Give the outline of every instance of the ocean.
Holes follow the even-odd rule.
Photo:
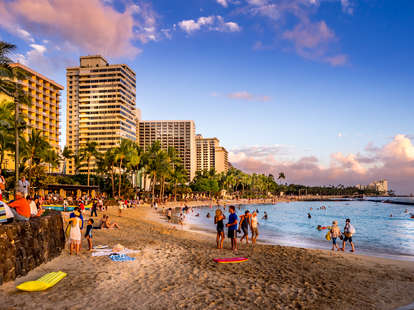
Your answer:
[[[414,206],[409,206],[367,201],[327,201],[307,202],[301,201],[299,202],[283,202],[272,205],[248,205],[236,206],[237,215],[243,214],[245,210],[258,210],[259,226],[259,242],[298,247],[320,249],[331,249],[332,243],[324,238],[327,230],[318,231],[316,226],[330,226],[334,220],[338,220],[338,225],[342,231],[345,224],[345,220],[349,218],[356,231],[353,237],[357,253],[382,257],[414,261],[414,219],[410,219],[410,213],[414,213]],[[191,230],[208,231],[215,232],[214,215],[216,207],[195,208],[186,217],[185,222]],[[265,211],[268,215],[268,220],[262,219]],[[225,214],[228,219],[228,210],[226,206]],[[322,206],[326,206],[326,210],[320,210]],[[308,218],[307,213],[311,213],[312,218]],[[210,213],[211,217],[207,219],[207,213]],[[341,247],[342,242],[338,239]],[[199,216],[195,216],[198,212]]]

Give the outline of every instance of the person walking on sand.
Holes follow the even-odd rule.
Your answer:
[[[217,241],[217,248],[222,250],[224,241],[225,236],[224,231],[224,225],[223,220],[224,222],[225,217],[221,210],[219,209],[217,209],[215,213],[214,222],[216,224],[217,234],[216,243]]]
[[[230,215],[229,216],[229,220],[226,226],[228,229],[228,238],[232,239],[231,240],[231,246],[233,251],[237,251],[237,230],[238,218],[235,212],[235,208],[232,204],[229,208]]]
[[[93,248],[92,243],[92,232],[94,221],[91,217],[88,221],[88,224],[86,229],[85,238],[87,239],[88,243],[88,250],[91,251],[92,251]]]
[[[336,248],[338,252],[339,250],[336,240],[337,242],[337,239],[341,234],[340,230],[338,226],[338,222],[337,221],[333,221],[332,226],[330,230],[331,237],[332,243],[332,251],[336,250],[334,249]]]
[[[243,243],[242,242],[245,237],[246,241],[246,244],[248,244],[248,232],[250,224],[250,214],[248,210],[246,210],[244,215],[241,215],[240,218],[239,231],[241,230],[243,231],[243,235],[240,240],[240,243]]]
[[[345,251],[345,246],[347,241],[349,241],[350,244],[352,249],[351,248],[351,252],[355,252],[355,248],[352,237],[355,232],[355,228],[353,226],[350,221],[350,219],[346,219],[346,223],[344,229],[344,234],[343,245],[341,249],[343,251]]]
[[[251,234],[252,244],[255,244],[258,236],[259,236],[258,227],[258,219],[257,214],[254,210],[251,217],[250,228],[251,226]]]

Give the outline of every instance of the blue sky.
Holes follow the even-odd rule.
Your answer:
[[[137,73],[137,105],[142,111],[143,119],[194,119],[198,133],[207,136],[216,136],[230,152],[230,157],[237,166],[248,171],[276,172],[283,168],[292,182],[303,182],[311,184],[366,183],[372,179],[386,177],[402,192],[414,191],[411,187],[404,185],[414,174],[411,169],[414,158],[412,139],[414,132],[413,111],[413,60],[414,41],[412,37],[414,2],[406,0],[393,1],[321,0],[227,0],[123,1],[1,0],[0,5],[0,39],[18,44],[17,59],[65,86],[65,67],[78,64],[79,55],[102,53],[111,62],[129,64]],[[64,142],[66,96],[64,92],[62,114],[62,146]],[[403,178],[392,173],[397,167],[406,173]],[[302,165],[303,158],[314,158],[312,164]]]

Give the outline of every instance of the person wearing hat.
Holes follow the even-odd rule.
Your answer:
[[[70,250],[70,254],[71,256],[74,250],[78,256],[80,251],[81,237],[81,228],[82,222],[80,218],[81,214],[79,210],[74,210],[73,215],[73,216],[66,220],[69,222],[70,230],[69,234]]]
[[[341,234],[340,230],[338,226],[338,222],[337,221],[333,221],[332,226],[330,230],[331,237],[332,243],[332,251],[336,250],[334,249],[336,248],[338,252],[339,250],[337,243],[336,244],[337,239]]]
[[[345,225],[343,235],[344,233],[343,245],[341,249],[343,252],[345,249],[345,245],[348,240],[351,246],[352,247],[351,252],[355,252],[355,247],[353,242],[352,237],[355,232],[355,228],[352,225],[350,219],[346,219],[346,223]]]

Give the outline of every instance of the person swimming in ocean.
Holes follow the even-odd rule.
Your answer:
[[[267,220],[268,218],[267,212],[265,210],[264,212],[264,217],[263,215],[262,219]]]

